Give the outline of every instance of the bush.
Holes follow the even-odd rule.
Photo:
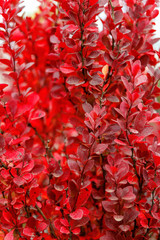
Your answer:
[[[126,0],[124,10],[118,0],[72,0],[42,1],[39,11],[34,18],[28,17],[24,18],[21,12],[19,1],[7,0],[0,0],[1,13],[3,20],[0,24],[0,36],[2,40],[3,50],[1,54],[1,70],[6,82],[0,84],[0,230],[0,238],[5,240],[26,239],[44,240],[55,239],[83,240],[91,239],[104,240],[159,239],[160,219],[160,117],[158,111],[160,104],[157,100],[160,90],[157,84],[160,78],[160,71],[157,65],[159,61],[160,53],[153,49],[153,44],[159,40],[154,37],[153,20],[158,14],[155,0],[147,0],[145,4],[140,0]],[[100,33],[97,26],[97,17],[104,10],[106,18],[102,20],[103,29]]]

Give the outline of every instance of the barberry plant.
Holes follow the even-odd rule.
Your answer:
[[[64,240],[127,240],[160,239],[160,104],[157,99],[160,93],[158,82],[160,78],[160,70],[158,66],[160,55],[159,51],[154,50],[153,44],[160,40],[155,38],[154,19],[158,13],[156,0],[126,0],[119,2],[119,0],[40,0],[40,7],[34,18],[26,17],[21,14],[22,8],[19,0],[0,0],[0,13],[2,19],[0,25],[1,50],[0,67],[5,83],[0,83],[0,239],[9,240],[49,240],[53,239]],[[103,26],[102,32],[98,30],[97,21],[102,11],[106,17],[100,20]]]

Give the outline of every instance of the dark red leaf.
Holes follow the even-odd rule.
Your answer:
[[[74,76],[69,76],[66,81],[68,84],[78,86],[83,84],[86,82],[84,80],[77,76],[76,76],[72,75]]]
[[[80,172],[78,171],[80,170],[78,165],[76,161],[74,160],[68,160],[68,165],[70,169],[71,170],[76,172]]]
[[[90,84],[94,86],[102,84],[104,80],[98,75],[94,75],[96,76],[93,76],[92,81],[91,79]]]
[[[116,240],[114,233],[107,231],[105,235],[100,238],[100,240]]]
[[[97,144],[94,150],[94,154],[95,153],[99,155],[103,153],[108,147],[108,144],[106,144],[100,143],[102,144]]]

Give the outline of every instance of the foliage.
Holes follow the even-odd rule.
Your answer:
[[[73,0],[41,1],[40,8],[34,19],[20,15],[21,9],[18,1],[8,0],[0,0],[0,9],[3,20],[0,24],[0,36],[2,40],[3,50],[0,61],[3,74],[8,84],[0,84],[0,230],[0,239],[8,240],[23,239],[47,240],[52,239],[87,240],[91,239],[110,240],[124,240],[159,239],[160,229],[160,119],[158,111],[160,104],[155,100],[160,93],[157,83],[160,78],[160,70],[156,66],[159,60],[160,53],[153,49],[153,44],[160,39],[154,39],[153,20],[158,14],[155,0],[147,0],[145,4],[140,0],[125,0],[126,8],[124,12],[118,0]],[[99,33],[97,25],[97,16],[104,10],[107,18],[102,20],[103,30]]]

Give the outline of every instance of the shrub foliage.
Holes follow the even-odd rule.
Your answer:
[[[5,79],[5,83],[0,83],[0,239],[9,240],[49,240],[53,239],[64,240],[126,240],[159,239],[160,219],[160,118],[158,111],[160,104],[157,100],[160,90],[157,84],[160,78],[160,71],[157,65],[159,61],[160,53],[153,49],[153,44],[159,40],[154,37],[155,33],[153,20],[158,14],[156,0],[147,0],[145,4],[140,0],[123,0],[124,9],[118,0],[72,0],[42,1],[38,12],[34,18],[28,17],[24,18],[21,13],[22,9],[19,0],[0,0],[0,11],[2,19],[0,26],[1,50],[1,73]],[[104,10],[106,19],[101,20],[103,31],[98,31],[97,18]]]

